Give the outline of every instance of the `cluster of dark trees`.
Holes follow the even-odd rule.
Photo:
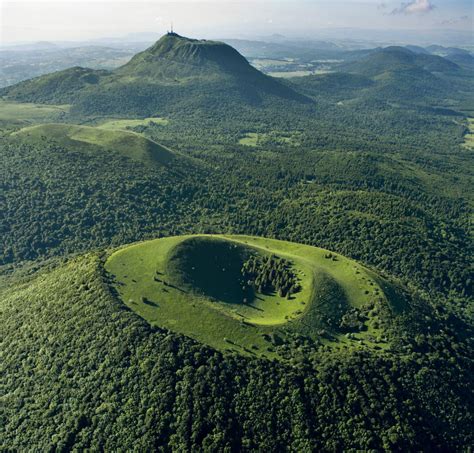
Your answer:
[[[368,311],[366,308],[362,310],[354,307],[346,312],[341,319],[340,326],[339,326],[342,331],[350,332],[366,330],[367,328],[365,323],[368,319],[367,315]]]
[[[281,297],[285,297],[290,298],[292,294],[297,293],[301,288],[298,282],[298,277],[294,274],[290,261],[272,255],[265,257],[258,255],[252,255],[243,263],[241,271],[244,278],[244,283],[245,287],[250,287],[259,293],[263,293],[275,292]]]

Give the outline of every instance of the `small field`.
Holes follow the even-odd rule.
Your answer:
[[[98,126],[102,129],[113,130],[129,130],[140,126],[159,125],[166,126],[169,122],[166,118],[154,117],[153,118],[137,119],[118,119],[108,120]]]
[[[469,132],[465,135],[464,140],[464,146],[469,149],[474,149],[474,118],[468,118],[468,122]]]
[[[267,74],[273,77],[280,78],[286,78],[303,77],[311,75],[313,75],[318,72],[311,70],[297,70],[293,71],[271,71],[267,72]],[[323,73],[325,72],[320,72]]]
[[[289,132],[271,131],[273,132],[263,133],[249,132],[240,138],[238,144],[251,147],[255,147],[272,144],[276,146],[286,145],[293,146],[300,146],[300,136],[301,134],[297,131],[293,132]]]
[[[29,103],[22,103],[8,102],[0,99],[0,120],[17,120],[32,121],[43,120],[47,118],[57,117],[63,115],[69,111],[69,105],[48,105]]]
[[[306,335],[314,341],[361,345],[361,341],[373,346],[384,333],[376,321],[381,305],[390,310],[386,294],[388,286],[369,270],[346,258],[319,248],[269,239],[244,236],[197,235],[166,238],[135,244],[116,251],[108,258],[105,267],[112,281],[112,288],[126,305],[153,325],[159,326],[184,334],[218,349],[277,358],[280,351],[270,338],[276,335],[282,339],[291,334]],[[299,291],[286,297],[275,291],[259,291],[246,284],[246,278],[242,279],[242,266],[250,256],[265,260],[271,257],[291,263],[291,271],[298,283]],[[357,334],[347,334],[353,327],[354,321],[357,325]],[[391,310],[396,311],[400,308],[393,306]]]

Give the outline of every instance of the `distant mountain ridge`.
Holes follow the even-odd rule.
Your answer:
[[[175,33],[168,33],[147,49],[137,54],[127,63],[112,71],[98,70],[76,67],[32,79],[0,90],[0,95],[14,101],[59,104],[71,104],[71,114],[78,116],[150,117],[180,115],[210,115],[222,118],[227,115],[248,114],[249,109],[269,108],[271,112],[282,112],[300,105],[311,104],[325,96],[338,102],[354,97],[385,102],[424,102],[452,96],[454,92],[466,91],[473,56],[464,51],[454,52],[450,58],[430,54],[430,50],[414,46],[401,47],[395,46],[351,52],[346,61],[335,68],[337,72],[322,76],[316,75],[304,80],[284,81],[265,75],[254,67],[233,47],[222,42],[187,38]]]
[[[348,99],[358,99],[363,102],[388,103],[399,103],[438,104],[444,99],[455,97],[459,99],[466,97],[463,92],[469,89],[469,74],[464,66],[460,66],[446,58],[428,53],[415,46],[405,47],[390,46],[389,47],[360,52],[358,58],[342,64],[337,67],[335,72],[295,79],[294,84],[301,91],[314,98],[319,98],[322,92],[343,104]]]
[[[374,51],[357,61],[341,65],[340,69],[344,71],[367,75],[372,77],[388,71],[414,70],[445,73],[454,73],[460,69],[458,65],[446,59],[436,55],[431,55],[427,53],[416,53],[407,48],[395,46],[391,46]]]

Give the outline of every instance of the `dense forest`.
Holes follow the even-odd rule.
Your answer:
[[[1,93],[18,100],[74,104],[69,112],[53,120],[101,127],[109,113],[126,112],[125,119],[151,117],[167,119],[126,128],[168,148],[171,160],[155,165],[56,135],[19,134],[31,122],[1,117],[0,224],[1,381],[0,449],[7,451],[281,451],[398,450],[461,451],[474,444],[472,257],[472,149],[465,146],[473,84],[463,68],[435,59],[418,58],[395,49],[341,68],[343,72],[272,82],[246,67],[242,91],[234,92],[238,78],[226,73],[221,90],[213,91],[213,80],[165,90],[142,80],[124,88],[108,71],[73,69],[21,84]],[[213,349],[175,332],[151,325],[126,307],[112,291],[103,264],[112,250],[125,244],[158,237],[199,233],[229,233],[262,236],[322,247],[351,258],[404,286],[411,309],[380,314],[387,341],[383,347],[349,346],[327,336],[318,342],[289,328],[287,339],[271,338],[282,358],[270,360]],[[242,282],[259,293],[274,292],[289,298],[301,289],[290,262],[269,255],[266,260],[249,256],[241,270]],[[348,337],[362,329],[369,310],[384,310],[374,304],[349,311],[338,326]],[[382,82],[377,69],[394,58],[398,62]],[[432,89],[419,90],[421,78],[428,72]],[[103,78],[111,83],[98,97],[94,91]],[[342,296],[334,293],[335,311]]]
[[[4,401],[3,445],[15,450],[30,449],[65,451],[72,449],[113,450],[117,449],[206,451],[303,451],[345,449],[409,449],[456,450],[472,443],[472,397],[470,379],[473,370],[465,323],[445,310],[429,320],[413,320],[411,330],[406,330],[397,347],[387,353],[375,353],[359,349],[337,352],[326,346],[315,348],[296,339],[288,348],[291,360],[287,363],[225,355],[170,332],[151,327],[117,302],[104,285],[99,258],[90,253],[87,257],[70,260],[65,267],[44,271],[34,280],[27,276],[3,292],[4,339],[15,339],[5,349],[2,366],[7,372],[3,381]]]

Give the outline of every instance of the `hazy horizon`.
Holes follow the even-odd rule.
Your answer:
[[[134,39],[141,37],[164,34],[173,22],[175,30],[184,35],[206,38],[246,38],[251,39],[279,34],[289,38],[340,39],[370,40],[449,44],[468,44],[472,36],[472,6],[470,1],[462,0],[449,1],[445,0],[384,1],[372,0],[361,1],[351,0],[331,2],[314,0],[230,1],[206,1],[188,0],[144,2],[140,1],[115,2],[105,1],[87,1],[67,0],[62,2],[28,1],[4,1],[0,7],[1,21],[1,44],[44,41],[87,41],[101,39],[127,37]]]

